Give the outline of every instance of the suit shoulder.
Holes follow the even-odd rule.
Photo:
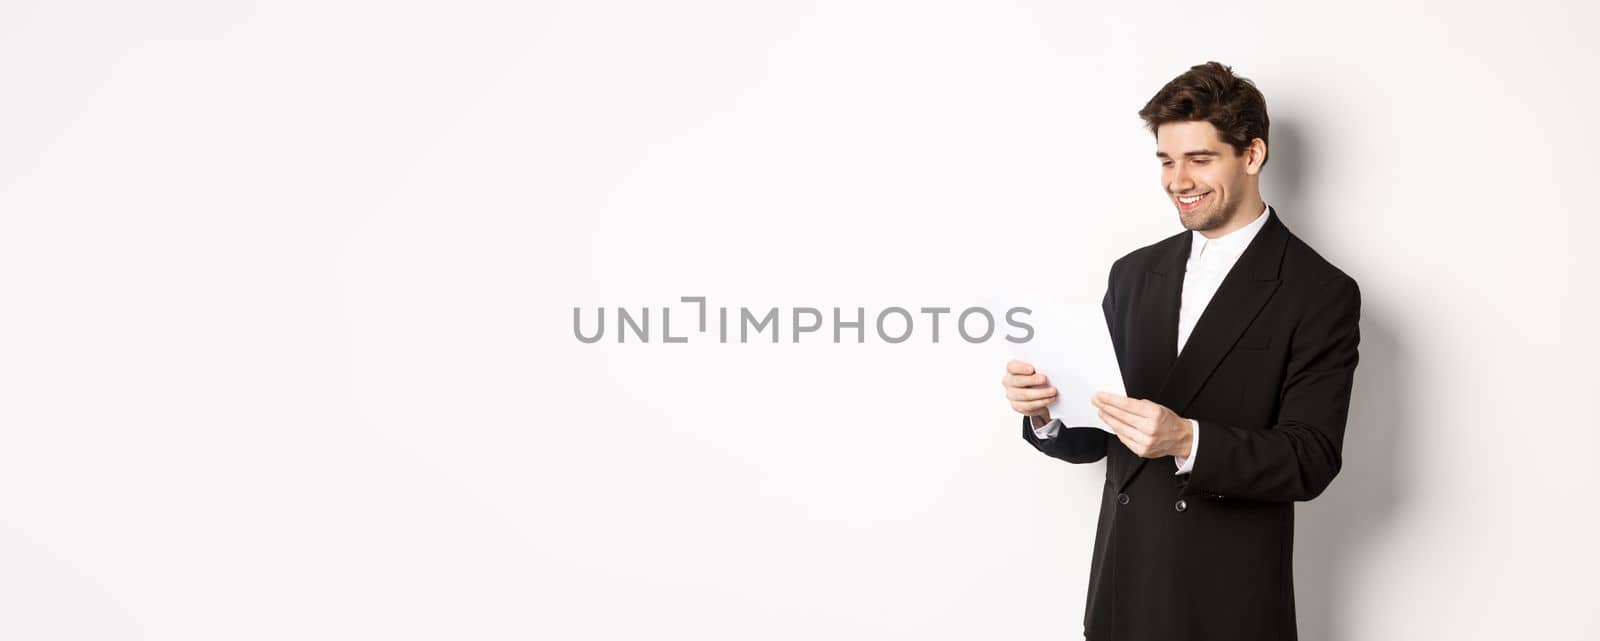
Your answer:
[[[1283,276],[1285,280],[1312,291],[1321,291],[1329,289],[1351,289],[1359,292],[1359,286],[1356,280],[1318,252],[1302,239],[1291,233],[1285,251],[1283,269]]]
[[[1112,270],[1113,274],[1131,269],[1142,271],[1151,267],[1159,257],[1171,250],[1190,232],[1186,230],[1133,250],[1113,262]]]

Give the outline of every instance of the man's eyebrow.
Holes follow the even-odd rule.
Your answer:
[[[1212,157],[1219,156],[1219,152],[1208,149],[1201,149],[1199,150],[1195,150],[1187,151],[1182,154],[1186,157],[1195,157],[1208,156]],[[1170,157],[1165,152],[1157,150],[1156,155],[1159,158],[1166,159]]]

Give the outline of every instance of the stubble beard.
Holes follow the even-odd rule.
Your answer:
[[[1230,201],[1226,202],[1214,203],[1212,207],[1193,212],[1186,213],[1179,211],[1181,221],[1186,230],[1200,232],[1208,231],[1225,226],[1232,218],[1237,209],[1237,203]]]

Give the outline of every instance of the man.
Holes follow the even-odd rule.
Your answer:
[[[1292,233],[1259,194],[1259,177],[1268,157],[1268,119],[1262,95],[1249,80],[1234,76],[1229,67],[1213,62],[1193,67],[1164,86],[1139,113],[1156,139],[1163,184],[1186,231],[1127,254],[1113,263],[1102,305],[1129,398],[1103,392],[1090,399],[1115,435],[1093,428],[1063,426],[1045,409],[1057,392],[1028,362],[1010,361],[1002,381],[1012,408],[1023,415],[1023,438],[1043,453],[1072,463],[1107,462],[1087,594],[1084,628],[1088,641],[1288,641],[1296,638],[1292,564],[1294,502],[1311,500],[1323,492],[1341,468],[1341,448],[1358,354],[1360,297],[1357,283]]]

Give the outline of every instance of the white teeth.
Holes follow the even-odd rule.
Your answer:
[[[1185,197],[1179,196],[1179,201],[1185,204],[1191,204],[1199,200],[1207,194],[1201,194],[1196,196],[1190,197]]]

